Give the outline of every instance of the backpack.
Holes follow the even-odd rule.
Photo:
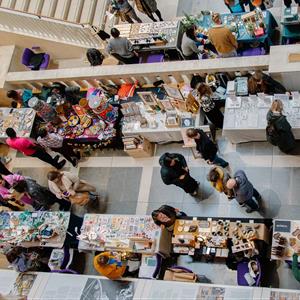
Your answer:
[[[97,49],[93,48],[89,48],[87,51],[86,55],[89,62],[90,62],[91,66],[94,66],[101,65],[104,59],[104,57],[101,52]]]
[[[266,128],[266,137],[268,142],[275,146],[277,146],[279,141],[280,136],[279,133],[274,125],[274,123],[270,122],[269,122]]]

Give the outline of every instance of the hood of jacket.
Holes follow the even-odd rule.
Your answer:
[[[166,153],[162,155],[159,159],[159,164],[163,167],[168,167],[170,166],[166,166],[165,163],[165,159],[169,154],[170,153]]]

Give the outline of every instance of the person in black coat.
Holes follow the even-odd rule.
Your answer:
[[[160,157],[159,162],[161,166],[161,175],[163,182],[167,185],[173,184],[183,189],[187,193],[191,194],[192,196],[196,196],[198,192],[198,182],[190,176],[186,161],[183,155],[175,153],[165,153]]]
[[[274,100],[272,104],[270,109],[267,114],[268,128],[272,127],[274,131],[274,140],[271,144],[277,145],[282,152],[287,153],[295,149],[296,145],[295,138],[291,129],[291,126],[284,115],[282,114],[283,108],[283,104],[281,100]],[[267,138],[269,141],[268,135]]]
[[[228,162],[218,156],[217,153],[218,150],[217,147],[210,139],[203,130],[199,129],[192,128],[188,128],[186,133],[187,137],[191,138],[195,140],[196,146],[197,151],[201,154],[203,159],[209,164],[213,164],[218,165],[224,168],[226,168],[229,164]]]
[[[176,220],[176,219],[180,219],[186,216],[186,214],[173,207],[167,205],[163,205],[158,209],[153,211],[152,213],[152,217],[155,224],[163,228],[167,228],[169,230],[173,230],[173,226]]]

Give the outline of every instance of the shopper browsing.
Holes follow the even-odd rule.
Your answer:
[[[245,6],[244,8],[245,2],[245,0],[224,0],[224,4],[227,6],[231,13],[240,13],[245,12]]]
[[[110,54],[114,55],[121,61],[126,64],[134,64],[139,62],[139,59],[137,55],[138,54],[133,51],[132,45],[128,39],[123,37],[120,37],[120,31],[116,28],[112,28],[111,30],[111,34],[113,38],[108,41],[107,52]]]
[[[172,184],[177,186],[183,189],[187,193],[191,194],[192,196],[196,196],[198,192],[198,188],[199,184],[195,179],[190,176],[189,170],[185,159],[183,155],[176,153],[165,153],[160,157],[159,162],[161,166],[161,177],[163,181],[167,186]]]
[[[61,160],[63,161],[58,162],[59,158],[59,156],[57,156],[53,159],[42,147],[32,142],[30,139],[18,137],[17,138],[16,133],[13,128],[6,128],[6,133],[8,137],[6,140],[7,145],[8,145],[12,148],[21,152],[26,156],[36,157],[58,169],[62,169],[66,162],[66,160]]]
[[[154,223],[162,228],[166,228],[167,230],[172,231],[176,220],[182,218],[186,216],[186,214],[178,209],[167,205],[162,205],[159,209],[155,210],[152,212],[152,216]]]
[[[234,192],[234,195],[237,201],[241,206],[246,206],[247,208],[245,212],[250,213],[254,211],[258,211],[260,208],[261,197],[257,190],[254,188],[252,184],[248,179],[244,171],[240,170],[239,170],[234,173],[234,174],[233,178],[228,180],[226,184],[226,187]]]
[[[130,23],[134,23],[133,19],[139,23],[142,23],[142,21],[137,15],[135,11],[131,5],[129,4],[128,0],[112,0],[112,9],[115,13],[119,15],[122,21]]]
[[[45,127],[38,130],[37,139],[38,144],[45,148],[48,148],[55,152],[59,153],[65,157],[73,166],[74,167],[76,167],[80,158],[80,154],[74,152],[73,147],[72,147],[65,142],[64,141],[63,137],[55,133],[48,133],[48,132]]]
[[[152,21],[156,22],[157,20],[154,18],[153,13],[155,13],[159,19],[159,21],[163,21],[161,14],[157,7],[157,3],[156,0],[134,0],[135,3],[138,10],[143,13],[147,15]]]
[[[189,128],[186,132],[187,137],[194,139],[196,146],[197,151],[201,154],[203,159],[209,164],[213,164],[218,165],[224,168],[226,168],[229,164],[228,162],[221,158],[217,155],[217,151],[218,151],[217,147],[210,139],[203,130],[199,129],[191,128]]]
[[[197,43],[202,43],[204,39],[199,40],[196,36],[196,29],[195,25],[191,25],[193,26],[188,27],[183,35],[182,40],[181,48],[185,59],[188,60],[197,60],[199,59],[198,54],[202,53],[203,49],[203,45],[201,50],[201,46],[197,47]]]
[[[212,18],[214,25],[213,27],[209,29],[208,34],[209,39],[211,42],[215,47],[219,55],[219,57],[223,57],[224,58],[237,56],[237,52],[238,44],[236,39],[232,32],[226,26],[222,24],[222,22],[220,14],[216,13],[214,13],[212,17]]]
[[[283,105],[282,101],[277,99],[278,100],[274,100],[269,111],[268,110],[267,117],[268,125],[266,129],[267,139],[272,145],[278,146],[281,151],[285,153],[288,153],[295,149],[296,143],[292,130],[291,126],[283,114]]]

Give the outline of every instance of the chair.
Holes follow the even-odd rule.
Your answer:
[[[243,51],[242,50],[241,56],[254,56],[265,55],[266,53],[265,49],[262,47],[259,47],[255,48],[250,48]]]
[[[152,63],[163,62],[164,60],[164,55],[162,54],[144,54],[139,57],[139,61],[140,65],[142,63]]]
[[[49,54],[44,53],[38,54],[34,53],[31,49],[27,48],[25,48],[25,49],[22,56],[22,64],[32,70],[35,68],[31,63],[31,59],[36,55],[43,55],[43,59],[40,65],[39,64],[38,70],[43,70],[47,68],[49,64],[50,60],[50,58]]]
[[[245,274],[249,273],[248,262],[249,261],[244,261],[237,264],[237,279],[238,285],[243,286],[249,286],[249,285],[244,276]],[[261,281],[261,266],[258,260],[256,260],[259,270],[259,274],[254,278],[255,282],[255,285],[253,286],[259,286]]]

